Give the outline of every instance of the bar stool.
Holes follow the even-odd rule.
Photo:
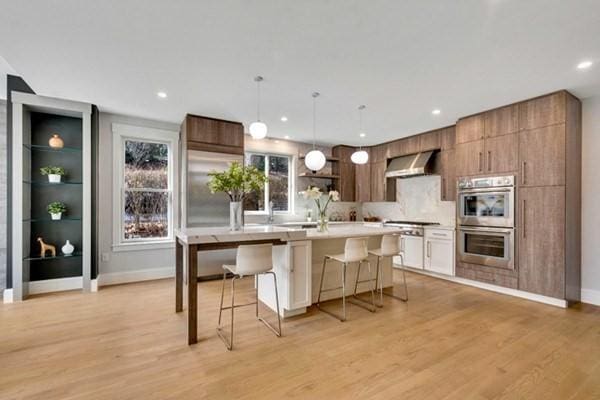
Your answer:
[[[236,265],[223,265],[224,272],[217,332],[218,336],[222,339],[228,350],[232,350],[233,346],[234,318],[234,309],[237,308],[252,305],[256,305],[255,313],[257,319],[263,323],[278,337],[282,336],[281,329],[281,323],[277,287],[277,280],[276,275],[272,270],[273,266],[272,257],[272,244],[261,244],[257,245],[240,245],[237,250],[236,261]],[[278,325],[278,331],[259,315],[258,306],[258,290],[259,280],[256,276],[262,274],[272,274],[274,284],[277,309]],[[256,288],[256,302],[237,305],[235,303],[235,280],[246,276],[255,276]],[[221,323],[222,310],[231,309],[231,330],[229,340],[225,337]],[[227,271],[231,272],[233,275],[231,282],[231,306],[223,307],[224,294]]]
[[[364,308],[374,313],[376,309],[374,291],[371,287],[372,308],[367,307],[364,303],[368,304],[368,302],[356,297],[356,287],[358,283],[359,276],[362,263],[367,263],[370,277],[371,275],[371,267],[368,258],[368,238],[346,238],[344,253],[335,255],[325,255],[323,262],[323,268],[320,280],[318,299],[316,305],[320,310],[338,319],[343,322],[346,320],[346,295],[345,286],[347,267],[349,263],[358,263],[358,268],[354,294],[353,297],[360,302],[351,302],[354,304]],[[324,290],[323,285],[325,272],[328,260],[334,260],[342,263],[342,286]],[[342,316],[322,308],[320,303],[321,295],[324,292],[342,289]]]
[[[383,294],[406,302],[408,299],[408,293],[406,281],[405,271],[403,263],[403,254],[401,251],[399,243],[400,235],[385,235],[382,237],[381,246],[379,249],[369,251],[369,254],[377,256],[376,279],[376,288],[378,285],[380,297],[380,302],[379,307],[383,307]],[[405,292],[405,297],[396,296],[392,293],[386,293],[383,289],[383,271],[380,266],[382,258],[390,257],[390,258],[394,256],[399,256],[401,260],[403,280]]]

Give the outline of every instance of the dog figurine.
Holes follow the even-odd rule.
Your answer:
[[[38,237],[37,240],[40,244],[41,248],[40,257],[45,258],[47,250],[51,252],[52,257],[56,257],[56,250],[54,245],[47,244],[43,241],[41,237]]]

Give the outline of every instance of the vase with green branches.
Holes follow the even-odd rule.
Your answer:
[[[238,162],[233,162],[227,170],[221,172],[215,171],[209,172],[210,180],[208,184],[211,193],[224,192],[230,197],[230,229],[236,231],[241,229],[242,225],[243,202],[245,197],[250,193],[262,190],[268,179],[265,173],[252,166],[245,166]]]
[[[331,201],[335,202],[339,200],[339,192],[334,190],[330,191],[325,195],[318,187],[311,187],[309,186],[306,191],[301,192],[304,198],[308,200],[314,200],[317,207],[317,230],[320,232],[324,232],[328,230],[328,224],[327,209]]]
[[[40,168],[40,170],[41,175],[49,176],[48,177],[48,181],[51,183],[60,183],[61,181],[61,176],[65,175],[65,171],[64,168],[57,166],[47,166]]]

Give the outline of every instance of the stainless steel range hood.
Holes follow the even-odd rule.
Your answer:
[[[400,157],[392,159],[385,173],[386,178],[406,178],[414,176],[426,175],[430,173],[429,163],[434,151],[428,151]]]

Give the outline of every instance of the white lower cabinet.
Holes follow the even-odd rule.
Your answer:
[[[311,306],[312,294],[312,278],[311,241],[292,241],[283,246],[273,246],[273,260],[274,266],[273,270],[277,276],[277,284],[280,312],[284,318],[306,312],[306,307]],[[258,294],[260,301],[276,312],[276,302],[273,279],[270,274],[258,275]]]
[[[423,269],[423,237],[418,236],[414,236],[402,235],[400,241],[401,239],[401,249],[403,253],[403,265],[412,268]],[[401,265],[400,257],[394,257],[394,264]]]
[[[425,251],[424,264],[424,269],[428,271],[454,276],[454,269],[454,230],[427,228],[426,227],[425,232],[424,253]]]

